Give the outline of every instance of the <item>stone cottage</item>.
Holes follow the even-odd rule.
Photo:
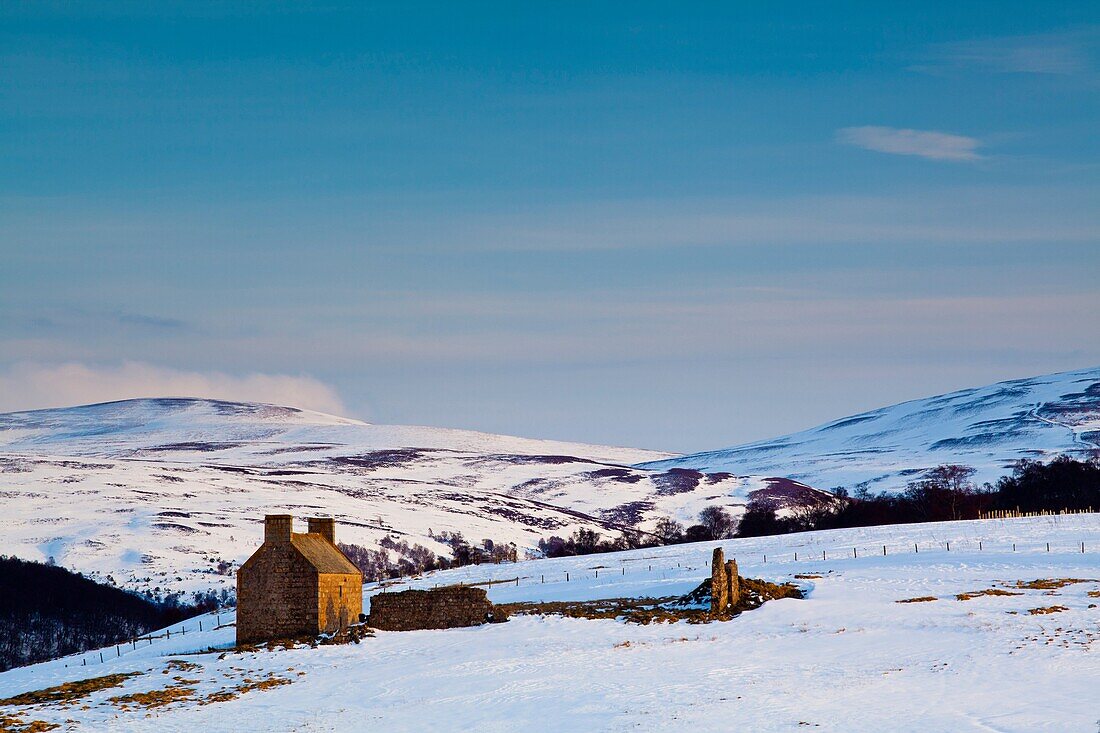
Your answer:
[[[335,520],[331,518],[309,518],[307,533],[293,533],[291,515],[266,515],[264,542],[237,572],[237,612],[236,635],[238,645],[278,639],[287,639],[336,632],[357,621],[362,609],[362,573],[335,545]]]

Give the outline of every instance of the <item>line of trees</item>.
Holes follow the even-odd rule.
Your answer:
[[[1100,458],[1083,461],[1060,455],[1047,464],[1027,459],[1017,462],[1011,475],[1003,477],[994,485],[977,486],[972,480],[975,469],[957,464],[945,464],[929,470],[920,478],[909,483],[904,491],[897,494],[871,493],[863,489],[850,496],[842,490],[835,491],[844,501],[837,506],[824,506],[790,511],[780,516],[769,505],[750,503],[738,526],[737,537],[751,537],[812,530],[857,527],[890,524],[976,519],[986,512],[999,509],[1018,509],[1023,512],[1100,509]]]
[[[425,572],[485,563],[513,562],[517,561],[517,549],[515,544],[498,542],[491,539],[483,539],[479,544],[470,544],[460,532],[442,532],[435,534],[429,529],[429,537],[448,546],[453,554],[450,558],[438,554],[425,546],[386,536],[379,543],[379,549],[373,549],[354,544],[338,543],[339,548],[362,573],[366,582],[376,582],[387,579],[417,575]]]
[[[604,539],[594,530],[583,528],[577,530],[568,538],[553,536],[539,540],[538,549],[544,557],[557,557],[574,556],[700,541],[724,539],[732,536],[736,524],[734,518],[723,506],[710,506],[700,511],[698,523],[687,527],[669,517],[662,517],[656,523],[652,532],[646,533],[630,530],[623,531],[617,537]]]

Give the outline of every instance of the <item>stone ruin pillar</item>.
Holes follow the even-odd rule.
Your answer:
[[[730,604],[729,591],[729,584],[726,574],[726,565],[722,548],[716,547],[713,552],[712,558],[711,599],[711,613],[724,613]]]
[[[720,547],[714,549],[712,557],[711,602],[711,613],[718,614],[723,614],[731,612],[731,607],[737,605],[740,595],[740,581],[738,568],[735,560],[725,561],[723,551]]]
[[[735,606],[739,603],[740,593],[740,580],[738,567],[735,560],[731,559],[726,562],[725,571],[728,587],[728,602],[730,606]]]

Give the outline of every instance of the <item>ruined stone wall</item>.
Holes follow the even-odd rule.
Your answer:
[[[351,623],[356,623],[362,611],[362,576],[358,574],[326,574],[319,575],[317,593],[318,627],[321,632],[332,633],[345,628]]]
[[[318,632],[318,577],[310,564],[288,543],[263,545],[239,570],[237,576],[237,643],[241,644],[314,635]]]
[[[371,597],[367,625],[384,630],[395,630],[438,629],[479,625],[491,621],[504,621],[505,617],[488,599],[485,589],[461,586],[450,586],[431,590],[408,590],[403,592],[378,594]]]

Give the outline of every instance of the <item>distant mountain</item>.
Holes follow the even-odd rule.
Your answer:
[[[993,481],[1009,472],[1018,459],[1047,459],[1062,453],[1083,457],[1100,450],[1100,367],[997,383],[873,410],[790,435],[726,449],[643,463],[639,466],[656,470],[687,468],[708,472],[724,471],[787,477],[821,488],[867,488],[877,491],[896,491],[926,469],[944,463],[962,463],[976,468],[978,481]]]
[[[386,535],[425,545],[446,556],[451,548],[431,538],[441,532],[460,532],[470,541],[515,542],[521,550],[552,534],[566,536],[583,527],[614,537],[624,528],[648,529],[663,515],[691,524],[704,506],[720,503],[738,515],[755,491],[782,507],[831,500],[830,495],[784,479],[682,469],[641,469],[630,464],[671,456],[650,451],[530,439],[437,428],[377,425],[281,406],[183,398],[143,399],[0,415],[0,552],[37,560],[51,558],[65,567],[112,576],[127,588],[193,590],[231,586],[233,572],[220,562],[240,563],[262,539],[262,516],[269,512],[336,515],[339,540],[375,548]]]

